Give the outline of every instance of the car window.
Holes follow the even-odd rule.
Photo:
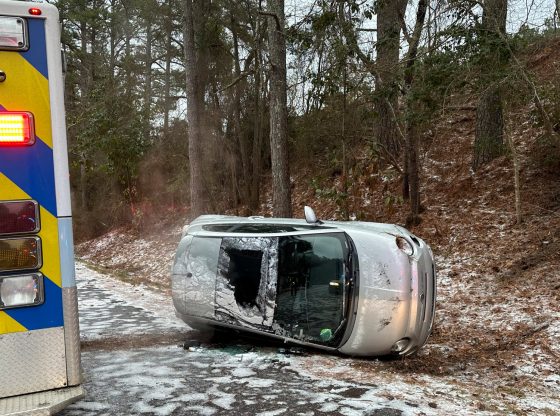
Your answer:
[[[226,237],[222,239],[218,261],[216,285],[216,317],[225,322],[253,328],[269,330],[273,320],[276,293],[278,246],[278,238],[262,237]]]
[[[345,287],[350,273],[348,261],[349,246],[344,234],[340,233],[315,235],[289,236],[279,238],[277,300],[274,320],[277,332],[281,331],[286,336],[310,342],[325,344],[335,344],[342,333],[345,322],[346,292]]]

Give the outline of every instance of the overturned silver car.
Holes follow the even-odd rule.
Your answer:
[[[259,217],[201,216],[191,223],[184,233],[176,254],[172,274],[172,294],[177,315],[193,328],[202,329],[214,327],[229,328],[272,337],[286,342],[359,356],[399,354],[406,355],[413,353],[425,343],[431,331],[435,308],[436,282],[433,256],[429,246],[403,228],[395,225],[363,222],[317,222],[311,210],[306,220],[265,218]]]

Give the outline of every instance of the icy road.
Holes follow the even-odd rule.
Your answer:
[[[199,341],[200,334],[191,330],[174,316],[170,299],[143,286],[132,286],[91,270],[82,264],[77,264],[82,342],[82,360],[85,378],[86,398],[64,411],[62,415],[253,415],[395,415],[408,414],[407,407],[415,410],[412,414],[417,414],[417,405],[378,397],[376,386],[351,384],[329,379],[313,379],[297,372],[292,362],[300,357],[278,353],[278,347],[262,345],[255,347],[242,343],[217,344]]]
[[[86,398],[65,410],[62,415],[307,415],[426,415],[468,412],[454,390],[443,383],[427,386],[421,380],[415,384],[398,375],[390,381],[373,377],[353,383],[342,381],[338,374],[355,374],[351,364],[357,361],[312,353],[290,355],[281,352],[277,346],[259,344],[255,347],[238,340],[219,343],[201,340],[200,335],[175,318],[169,297],[154,292],[143,286],[133,286],[111,278],[78,264],[77,268]]]
[[[79,297],[86,398],[64,411],[62,415],[255,415],[362,415],[396,415],[407,414],[407,404],[377,396],[374,385],[354,385],[327,379],[313,379],[299,373],[291,366],[296,357],[278,353],[278,348],[273,346],[251,346],[245,343],[219,344],[199,341],[200,335],[175,318],[169,297],[155,293],[143,286],[132,286],[91,270],[82,264],[77,264]]]

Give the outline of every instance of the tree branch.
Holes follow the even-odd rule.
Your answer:
[[[241,80],[254,73],[254,71],[252,70],[248,70],[250,71],[243,72],[231,82],[223,88],[218,91],[221,92],[222,92],[234,86],[241,81]]]
[[[400,13],[399,14],[399,20],[401,28],[401,29],[406,40],[409,45],[412,41],[411,37],[409,34],[405,19],[404,20],[404,16]]]
[[[278,17],[275,13],[267,12],[261,10],[260,9],[258,13],[261,15],[270,16],[274,18],[276,23],[277,30],[282,31],[281,25]]]

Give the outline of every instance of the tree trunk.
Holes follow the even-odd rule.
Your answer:
[[[270,62],[270,139],[272,169],[273,215],[277,217],[291,217],[292,213],[291,206],[291,189],[289,169],[287,134],[286,53],[286,47],[284,31],[285,24],[284,7],[284,0],[269,0],[268,5],[268,11],[271,15],[268,19],[268,31]]]
[[[420,221],[419,212],[420,214],[420,184],[418,160],[418,135],[416,121],[412,120],[407,125],[407,129],[406,138],[407,136],[406,151],[407,155],[406,160],[408,171],[408,179],[410,202],[410,214],[408,222],[412,225],[418,225]]]
[[[116,20],[118,15],[116,9],[117,0],[111,0],[110,5],[111,14],[110,15],[110,24],[109,36],[110,34],[109,47],[110,52],[109,61],[109,74],[111,82],[111,87],[113,87],[114,79],[115,75],[116,61],[117,26]]]
[[[507,0],[485,0],[483,13],[482,28],[480,35],[482,52],[481,64],[487,70],[485,75],[487,87],[481,95],[477,107],[475,138],[472,167],[474,171],[503,153],[504,142],[503,137],[504,122],[503,117],[502,99],[500,89],[500,73],[507,62],[507,49],[504,44],[507,12]]]
[[[482,93],[477,106],[474,151],[472,167],[475,171],[480,167],[502,154],[503,150],[503,130],[504,126],[501,94],[498,86],[492,86]]]
[[[164,86],[164,107],[163,134],[166,139],[169,133],[169,124],[170,104],[171,76],[172,40],[172,24],[171,17],[166,17],[166,48],[165,63]]]
[[[514,181],[515,201],[516,223],[520,225],[523,221],[523,218],[521,206],[521,195],[520,172],[520,165],[518,153],[511,132],[507,132],[506,135],[506,140],[511,152],[514,171]]]
[[[144,111],[145,124],[147,128],[146,134],[146,138],[149,138],[149,132],[151,113],[152,84],[152,24],[148,19],[146,22],[146,48],[145,63],[144,61],[145,67],[144,103],[143,113]]]
[[[375,106],[377,115],[376,140],[382,155],[386,155],[388,159],[398,160],[400,154],[401,142],[397,129],[397,121],[395,117],[398,111],[398,87],[397,83],[398,77],[400,34],[400,22],[406,12],[407,0],[387,0],[378,3],[377,24],[377,41],[376,45],[377,63],[375,98]]]
[[[123,24],[124,28],[125,42],[125,53],[123,66],[125,73],[125,94],[129,103],[132,103],[133,81],[133,67],[132,46],[131,44],[133,36],[132,29],[132,15],[131,6],[128,1],[123,2],[124,14],[125,19]]]
[[[233,14],[230,17],[233,44],[234,60],[234,74],[237,81],[233,89],[232,107],[233,123],[233,135],[235,139],[236,146],[240,156],[241,168],[241,180],[237,182],[239,187],[242,204],[246,204],[249,202],[250,186],[249,146],[246,139],[242,133],[241,124],[241,70],[239,48],[239,42]]]
[[[206,212],[208,205],[207,195],[204,183],[204,165],[202,148],[201,125],[201,115],[204,102],[204,86],[200,84],[200,54],[195,43],[195,28],[199,29],[199,22],[195,21],[201,16],[202,0],[185,0],[184,50],[185,56],[187,112],[189,155],[190,185],[191,207],[191,218],[196,217]]]
[[[415,74],[415,66],[417,58],[418,48],[426,16],[427,6],[427,0],[419,0],[418,5],[414,30],[411,38],[409,42],[409,49],[405,58],[405,72],[404,79],[406,94],[406,110],[407,118],[405,142],[405,149],[403,187],[403,199],[410,199],[410,214],[408,223],[415,225],[419,224],[420,220],[420,177],[418,157],[418,122],[419,104],[412,94],[416,79]]]
[[[255,51],[255,68],[254,87],[255,91],[254,100],[254,120],[253,137],[252,160],[252,170],[249,208],[254,215],[259,208],[260,192],[261,162],[262,162],[263,122],[263,115],[261,93],[262,95],[261,52],[260,35],[259,24],[257,19],[257,26],[255,33],[257,37]]]
[[[87,36],[88,27],[85,19],[80,22],[81,54],[81,64],[79,81],[80,95],[80,104],[83,108],[87,108],[89,104],[90,82],[92,70],[90,65],[92,60],[88,53]],[[81,151],[79,155],[80,177],[80,200],[82,212],[88,212],[89,210],[91,193],[89,192],[89,177],[87,167],[87,159]]]

